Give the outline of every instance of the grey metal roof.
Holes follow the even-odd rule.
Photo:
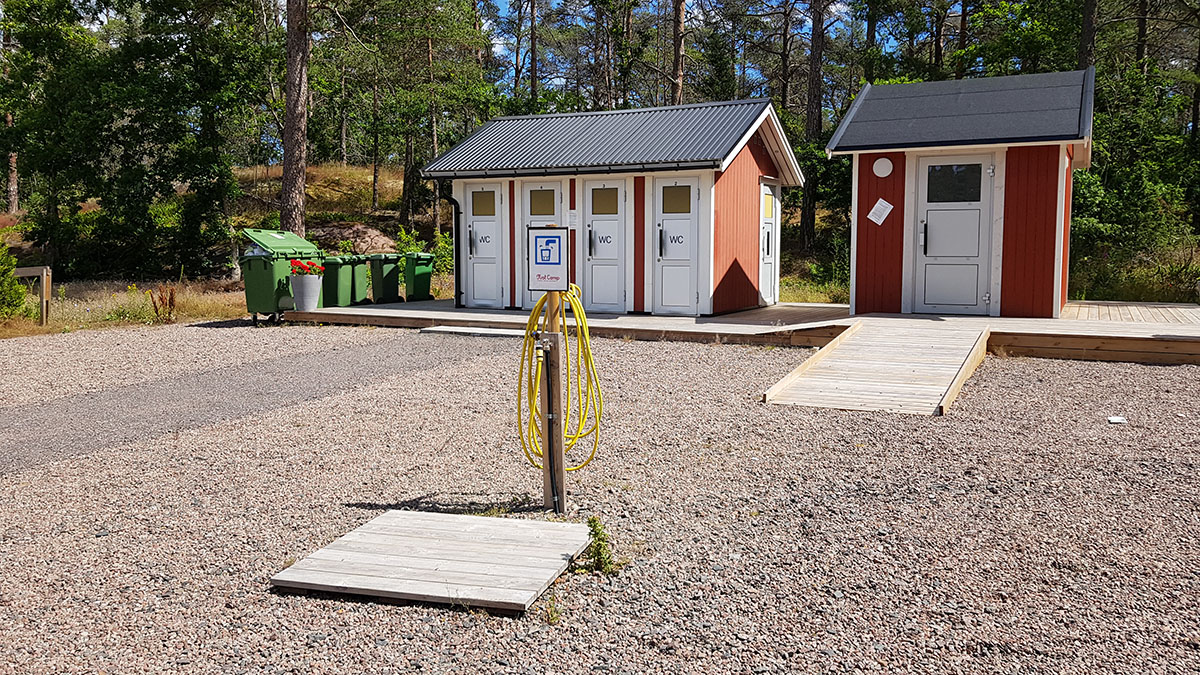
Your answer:
[[[866,85],[850,108],[826,148],[831,153],[886,149],[1027,142],[1081,140],[1091,137],[1094,68],[1078,71],[876,86]]]
[[[769,99],[749,100],[627,110],[494,118],[462,142],[424,167],[425,177],[498,177],[709,168],[718,168],[770,105]]]

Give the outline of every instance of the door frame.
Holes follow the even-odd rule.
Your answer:
[[[983,147],[979,148],[958,148],[935,151],[911,151],[906,153],[905,170],[905,194],[907,201],[904,212],[901,313],[915,313],[917,286],[915,275],[916,247],[919,216],[920,162],[926,158],[948,159],[954,157],[980,157],[990,155],[995,169],[992,179],[991,206],[991,242],[989,266],[989,290],[991,299],[986,316],[1000,316],[1002,299],[1001,294],[1001,268],[1003,248],[1003,226],[1006,166],[1006,147]]]
[[[663,315],[698,316],[700,312],[700,296],[704,293],[700,286],[700,257],[702,219],[700,210],[702,203],[700,196],[702,182],[700,177],[695,175],[681,175],[679,176],[653,176],[651,188],[650,209],[646,230],[649,247],[647,259],[650,263],[651,273],[650,277],[651,295],[650,309],[652,314]],[[690,290],[693,294],[688,310],[681,312],[668,311],[663,309],[660,301],[661,295],[658,281],[661,262],[658,258],[659,232],[662,217],[660,200],[661,188],[670,184],[678,185],[684,183],[691,185],[694,189],[691,207],[693,245],[690,252],[691,286]]]
[[[470,204],[467,195],[480,187],[495,187],[497,191],[497,213],[499,241],[499,294],[500,300],[498,308],[502,309],[509,306],[508,295],[508,276],[510,268],[509,239],[508,197],[506,191],[508,181],[501,179],[478,179],[476,180],[454,180],[452,188],[453,196],[460,205],[463,214],[462,222],[454,224],[461,229],[460,236],[463,243],[462,250],[457,252],[456,263],[462,271],[460,277],[465,287],[461,289],[464,305],[469,308],[471,267],[469,260],[469,240]],[[459,293],[460,289],[455,289],[455,294]]]
[[[518,305],[524,309],[531,309],[543,292],[530,292],[525,281],[527,254],[527,226],[528,216],[525,212],[528,191],[542,186],[547,187],[555,186],[558,199],[556,209],[557,215],[554,219],[554,225],[561,227],[569,227],[569,217],[566,200],[566,194],[569,189],[569,181],[561,177],[541,180],[535,179],[518,180],[514,190],[516,198],[513,212],[517,219],[515,229],[517,233],[516,248],[516,276]]]
[[[779,242],[781,234],[782,208],[781,189],[780,180],[769,178],[760,178],[759,203],[759,286],[759,300],[760,306],[767,306],[779,303],[780,287],[780,267]],[[774,267],[773,278],[774,296],[768,303],[764,298],[761,287],[762,271],[761,235],[764,204],[762,198],[762,187],[769,187],[774,198],[773,230],[771,234],[774,251]]]
[[[578,221],[576,258],[577,272],[576,282],[583,292],[585,309],[590,312],[624,313],[628,304],[631,282],[628,278],[633,263],[632,256],[628,254],[630,240],[634,235],[628,216],[629,195],[627,181],[624,177],[601,176],[597,176],[577,178],[576,182],[579,192],[577,204],[581,206],[577,218],[572,219]],[[610,309],[595,309],[586,299],[589,293],[584,282],[588,281],[590,251],[588,234],[591,229],[591,187],[609,187],[618,189],[617,213],[614,217],[618,221],[619,251],[617,258],[618,275],[622,288],[622,299]]]

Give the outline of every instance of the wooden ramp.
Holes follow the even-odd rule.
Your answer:
[[[392,510],[379,516],[275,575],[269,582],[274,586],[524,612],[568,566],[589,544],[588,527],[579,524]]]
[[[770,403],[851,410],[884,411],[925,415],[942,415],[949,408],[959,391],[986,354],[989,329],[944,326],[928,322],[913,322],[909,324],[856,321],[840,335],[823,347],[764,394],[763,400]]]

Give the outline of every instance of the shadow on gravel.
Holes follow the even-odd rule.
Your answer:
[[[356,502],[343,504],[347,507],[373,511],[394,510],[420,511],[466,515],[487,515],[492,516],[516,513],[530,513],[542,510],[542,505],[528,493],[515,495],[506,500],[496,500],[495,495],[479,493],[454,493],[448,494],[430,493],[425,495],[392,503]]]
[[[516,618],[522,615],[522,611],[483,607],[472,607],[461,604],[447,604],[363,594],[347,593],[269,586],[268,594],[280,597],[299,597],[310,598],[314,600],[344,602],[369,605],[385,605],[401,607],[420,607],[442,611],[448,611],[472,614],[485,613],[496,617]],[[309,647],[314,646],[325,639],[327,635],[320,633],[310,633],[307,639]],[[379,646],[385,646],[377,639],[375,643]]]
[[[248,318],[224,320],[202,322],[191,324],[192,327],[209,328],[232,328],[252,326],[253,322]],[[271,325],[269,322],[264,322],[260,325],[266,326]]]

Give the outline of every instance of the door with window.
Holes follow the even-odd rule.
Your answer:
[[[566,225],[563,215],[561,182],[554,181],[550,182],[525,182],[522,189],[523,203],[522,207],[523,224],[526,229],[541,227],[562,227]],[[519,276],[525,308],[531,308],[544,293],[540,291],[532,292],[528,290],[524,275]],[[528,240],[528,236],[522,233],[522,249]]]
[[[759,282],[759,304],[766,305],[776,304],[778,296],[778,282],[779,274],[777,245],[779,234],[779,210],[778,187],[770,184],[761,184],[761,206]]]
[[[659,314],[696,315],[698,307],[697,281],[698,197],[699,182],[697,178],[655,180],[655,205],[656,227],[652,244],[655,253],[653,311]]]
[[[914,312],[987,315],[990,301],[990,292],[993,160],[991,155],[922,158],[919,163],[914,282]]]
[[[467,307],[504,307],[503,269],[504,233],[501,224],[501,186],[497,184],[468,185],[465,191],[467,210],[466,224],[467,250],[465,289]]]
[[[581,283],[585,307],[588,311],[609,312],[625,312],[625,283],[624,254],[625,249],[624,182],[617,180],[604,181],[586,181],[584,188],[584,215],[583,252],[584,262]]]

